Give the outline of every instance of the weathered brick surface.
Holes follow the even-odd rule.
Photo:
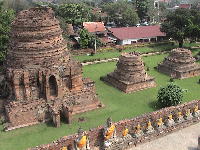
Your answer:
[[[147,73],[145,70],[144,64],[141,57],[139,53],[135,52],[131,52],[133,53],[122,53],[122,54],[119,58],[119,60],[117,64],[117,69],[113,72],[108,74],[103,80],[109,83],[115,87],[126,93],[128,93],[156,86],[154,79],[154,78],[151,77],[147,75]]]
[[[181,123],[176,123],[172,126],[171,127],[167,127],[160,132],[161,131],[156,130],[156,125],[157,119],[162,118],[165,123],[169,114],[173,114],[173,119],[177,118],[176,117],[176,113],[180,111],[185,115],[187,109],[191,109],[192,113],[196,104],[200,107],[200,101],[194,100],[194,101],[176,106],[169,107],[167,108],[161,109],[157,111],[145,114],[129,120],[123,120],[116,123],[115,124],[117,132],[117,137],[122,137],[122,131],[124,130],[125,126],[129,128],[129,132],[132,136],[135,131],[135,127],[139,124],[141,125],[141,130],[145,130],[147,126],[147,122],[151,119],[152,125],[155,129],[155,132],[151,134],[145,134],[141,137],[137,138],[132,137],[132,140],[127,142],[120,142],[115,144],[111,150],[123,150],[127,148],[134,147],[135,145],[150,141],[173,132],[191,125],[200,121],[200,117],[194,117],[190,120],[185,120]],[[66,146],[71,150],[73,149],[73,142],[76,138],[78,134],[74,134],[69,136],[63,137],[55,141],[50,144],[39,146],[35,148],[31,148],[30,150],[59,150],[63,147]],[[102,126],[86,131],[90,140],[90,146],[92,150],[99,150],[103,149],[102,144],[103,146],[103,126]]]
[[[15,20],[13,21],[12,26],[10,45],[4,65],[4,77],[2,82],[4,89],[2,91],[7,99],[6,107],[6,114],[9,125],[6,130],[9,130],[49,120],[53,120],[56,126],[59,126],[61,113],[70,122],[71,115],[82,112],[98,108],[100,103],[98,100],[96,95],[94,82],[88,79],[84,79],[82,76],[82,65],[78,62],[72,59],[66,47],[66,43],[62,36],[62,31],[52,9],[50,8],[30,8],[32,9],[22,11],[18,14]]]
[[[163,62],[158,65],[158,71],[166,74],[172,77],[173,78],[181,78],[179,79],[187,78],[200,75],[200,65],[196,63],[195,62],[195,58],[193,58],[192,53],[190,50],[185,49],[181,48],[176,48],[178,49],[174,49],[170,52],[169,56],[165,58]]]

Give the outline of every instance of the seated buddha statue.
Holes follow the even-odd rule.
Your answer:
[[[198,107],[198,105],[197,103],[194,107],[193,116],[196,117],[200,116],[200,111]]]
[[[157,121],[157,129],[160,131],[165,128],[163,121],[162,117],[161,119],[160,117]]]
[[[147,134],[150,134],[154,132],[155,131],[150,120],[149,120],[147,124],[146,131]]]
[[[179,123],[183,122],[184,120],[183,116],[181,111],[180,110],[177,114],[176,122]]]
[[[62,147],[61,150],[67,150],[67,147]]]
[[[193,116],[192,115],[189,108],[188,110],[187,108],[184,118],[187,120],[191,120]]]
[[[116,138],[116,128],[114,124],[112,122],[111,118],[108,118],[107,121],[106,126],[104,128],[104,133],[103,131],[104,139],[104,145],[105,147],[109,147],[112,143],[112,140]]]
[[[122,132],[122,136],[125,137],[129,134],[129,131],[127,127],[126,126]]]
[[[131,138],[133,137],[129,134],[129,130],[127,126],[125,126],[122,132],[122,139],[127,142],[127,140],[133,139]],[[119,138],[119,140],[120,140],[120,139]]]
[[[85,131],[84,133],[83,129],[79,128],[78,133],[78,137],[75,141],[75,150],[90,150],[89,143],[89,141],[87,137]]]
[[[171,113],[168,117],[167,121],[166,122],[166,126],[170,127],[174,125],[175,123],[172,115]]]
[[[141,127],[139,123],[135,128],[135,132],[134,136],[137,138],[143,135],[144,134],[142,130],[141,131]]]

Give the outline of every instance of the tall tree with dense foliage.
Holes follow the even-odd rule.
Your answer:
[[[159,106],[164,107],[175,106],[181,103],[183,99],[183,95],[184,91],[181,87],[177,85],[172,82],[173,83],[169,83],[166,87],[161,87],[158,92],[158,96],[157,97]]]
[[[95,42],[96,39],[96,46],[98,47],[102,46],[102,44],[100,40],[94,35],[90,33],[85,29],[82,29],[82,31],[81,29],[79,33],[80,37],[79,42],[80,48],[94,48]]]
[[[64,18],[65,22],[70,24],[77,25],[81,24],[83,22],[90,21],[91,16],[91,12],[90,8],[83,4],[70,3],[68,4],[63,4],[57,7],[56,14],[61,17]]]
[[[166,17],[166,19],[164,23],[162,23],[161,27],[161,31],[166,33],[167,36],[174,39],[174,40],[178,41],[179,45],[179,47],[182,47],[184,42],[184,39],[188,37],[189,26],[190,27],[192,23],[192,17],[189,9],[178,9],[173,12],[169,13]]]
[[[122,14],[122,19],[121,24],[124,26],[132,26],[136,24],[137,24],[138,20],[138,16],[136,12],[131,8],[127,8]]]
[[[124,26],[129,25],[127,26],[132,26],[138,23],[138,16],[132,3],[129,2],[125,0],[121,0],[113,3],[107,3],[102,6],[103,11],[107,13],[108,15],[108,22],[114,21],[118,26]]]
[[[139,17],[142,22],[145,20],[147,20],[148,16],[148,11],[149,1],[147,0],[137,0],[136,3],[137,12]]]
[[[198,41],[196,40],[200,39],[200,23],[199,25],[200,21],[200,11],[199,11],[195,9],[191,9],[190,11],[191,15],[191,21],[188,27],[187,28],[187,35],[189,39],[190,37],[191,42],[194,41]]]
[[[12,21],[14,17],[14,11],[9,9],[5,9],[2,2],[0,2],[0,61],[3,61],[8,45],[9,39],[9,33],[11,28],[10,27]]]
[[[4,2],[4,7],[11,9],[15,10],[14,11],[18,12],[22,10],[27,9],[33,6],[33,2],[32,1],[34,0],[3,0]]]

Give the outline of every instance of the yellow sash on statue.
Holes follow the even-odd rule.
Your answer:
[[[125,136],[127,135],[129,130],[126,128],[127,129],[123,130],[122,135]]]
[[[87,140],[86,136],[83,136],[79,142],[77,144],[78,149],[79,148],[83,148],[86,144]]]
[[[110,139],[114,132],[115,128],[115,126],[113,124],[108,130],[106,133],[105,138],[106,140]]]
[[[64,147],[60,150],[67,150],[67,147]]]

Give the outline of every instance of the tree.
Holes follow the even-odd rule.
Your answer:
[[[169,83],[166,87],[162,87],[159,89],[157,98],[159,106],[164,107],[175,106],[181,103],[183,98],[183,94],[184,90],[179,86],[175,84],[173,82]]]
[[[138,23],[138,17],[133,5],[133,4],[127,1],[123,0],[112,3],[107,3],[102,6],[103,11],[107,13],[108,14],[108,18],[107,22],[113,21],[119,26],[132,26]]]
[[[161,27],[161,31],[166,33],[167,36],[170,37],[179,42],[179,47],[182,47],[183,45],[184,39],[188,37],[188,32],[189,28],[192,23],[190,10],[188,9],[178,9],[173,12],[169,13],[166,17],[166,19],[164,23],[162,23]]]
[[[9,33],[11,28],[10,27],[12,21],[14,17],[14,11],[10,9],[7,9],[3,8],[3,4],[4,3],[0,2],[0,61],[3,61],[4,59],[5,54],[8,46],[9,38]]]
[[[90,39],[90,34],[89,33],[86,29],[82,29],[79,34],[80,35],[79,44],[81,48],[88,48],[89,47]]]
[[[128,26],[126,25],[131,26],[136,25],[138,21],[138,16],[136,12],[131,8],[127,8],[122,14],[122,19],[121,24],[124,26]]]
[[[193,41],[197,41],[200,37],[200,23],[199,25],[200,19],[200,12],[198,10],[194,9],[193,11],[193,9],[189,12],[191,12],[191,16],[190,20],[191,18],[191,23],[189,25],[186,30],[187,32],[187,37],[191,39],[191,43]]]
[[[148,16],[148,2],[149,4],[148,0],[137,0],[136,3],[137,12],[139,17],[142,22],[145,20],[147,20]]]
[[[4,2],[4,6],[7,8],[15,10],[17,12],[21,11],[22,10],[27,9],[33,6],[32,0],[3,0]]]
[[[94,35],[90,33],[85,29],[82,29],[82,31],[81,29],[79,33],[80,37],[79,42],[80,48],[94,48],[95,41],[96,39],[96,46],[98,47],[102,46],[102,44],[100,40]]]
[[[56,10],[55,9],[57,15],[63,18],[66,22],[66,23],[75,25],[79,25],[83,23],[83,22],[90,21],[91,16],[91,12],[90,8],[83,4],[69,3],[71,4],[63,4],[57,7]]]

